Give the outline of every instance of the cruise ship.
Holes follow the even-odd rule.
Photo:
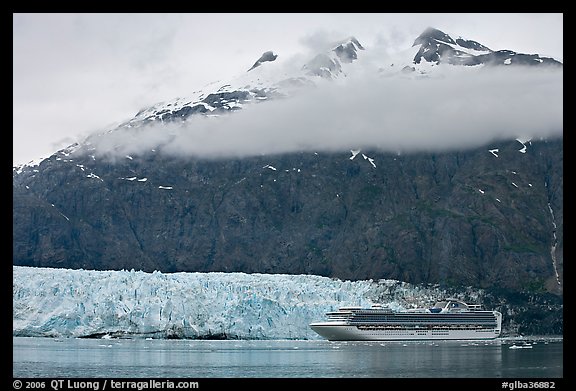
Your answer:
[[[488,340],[497,338],[501,332],[502,314],[497,311],[483,310],[478,304],[468,304],[458,299],[446,299],[437,302],[433,307],[394,311],[390,308],[375,304],[372,308],[350,307],[342,307],[337,311],[327,313],[328,320],[323,322],[315,322],[310,324],[311,329],[328,340],[335,341],[373,340],[377,341],[412,340]]]

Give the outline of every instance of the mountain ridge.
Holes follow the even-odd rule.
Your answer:
[[[496,66],[507,65],[525,65],[530,66],[539,65],[562,66],[561,62],[549,57],[542,57],[537,54],[530,54],[518,53],[507,49],[495,51],[475,41],[466,39],[459,37],[455,40],[447,34],[429,26],[415,41],[413,46],[420,45],[420,49],[414,58],[414,63],[418,64],[423,60],[438,64],[442,62],[454,65],[463,65],[467,66],[484,65]]]

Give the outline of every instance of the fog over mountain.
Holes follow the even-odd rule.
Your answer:
[[[272,63],[266,61],[254,71],[297,56],[295,64],[299,67],[316,54],[330,49],[333,42],[353,34],[366,49],[357,57],[359,62],[370,56],[384,68],[393,63],[386,58],[410,47],[427,26],[433,25],[457,40],[459,35],[476,40],[493,50],[510,49],[524,53],[537,53],[563,61],[563,15],[559,13],[406,13],[375,13],[229,14],[111,13],[107,14],[81,13],[14,13],[13,19],[13,165],[47,157],[75,142],[80,142],[92,131],[108,129],[120,121],[128,120],[143,107],[186,94],[215,80],[226,80],[251,67],[264,52],[271,51],[279,57]]]
[[[252,104],[231,114],[217,117],[191,116],[184,123],[152,125],[108,133],[91,139],[99,154],[115,155],[138,154],[155,149],[165,153],[185,156],[224,157],[317,150],[333,151],[368,146],[389,152],[438,151],[475,147],[494,140],[521,138],[532,139],[562,136],[563,122],[563,75],[561,69],[532,69],[528,67],[513,68],[451,69],[450,74],[418,79],[379,76],[373,72],[359,72],[337,83],[327,83],[301,90],[295,96],[259,104]]]

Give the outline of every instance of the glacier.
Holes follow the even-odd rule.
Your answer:
[[[251,274],[237,272],[188,272],[170,273],[134,271],[99,271],[13,266],[13,336],[58,337],[186,338],[195,339],[322,339],[307,326],[312,322],[324,319],[326,312],[337,310],[341,306],[370,306],[376,303],[384,304],[396,309],[411,308],[429,304],[446,296],[446,292],[436,287],[422,287],[394,280],[378,280],[346,281],[314,275]],[[469,289],[466,298],[477,301],[483,292]]]

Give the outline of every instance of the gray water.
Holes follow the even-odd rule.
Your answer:
[[[234,340],[156,340],[134,339],[66,339],[13,337],[13,378],[286,378],[522,378],[563,378],[563,342],[561,338],[543,338],[501,339],[490,341],[343,342],[291,340],[260,340],[256,341]]]

